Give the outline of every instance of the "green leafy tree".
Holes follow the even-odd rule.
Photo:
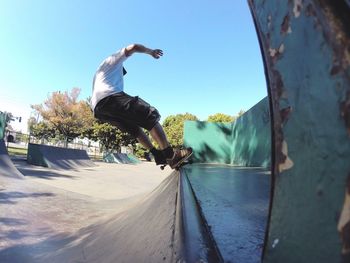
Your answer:
[[[235,117],[221,113],[217,113],[213,115],[210,115],[207,120],[209,122],[231,122],[235,120]]]
[[[86,99],[84,105],[84,109],[83,113],[86,124],[82,130],[81,137],[85,137],[92,140],[100,142],[103,151],[120,151],[121,146],[131,146],[135,150],[136,148],[137,140],[130,135],[126,133],[121,132],[118,128],[108,123],[104,123],[94,118],[93,115],[90,104],[91,99],[90,97]]]
[[[92,125],[93,118],[91,110],[85,101],[78,101],[78,97],[80,93],[80,88],[74,88],[69,92],[59,92],[61,91],[54,92],[41,104],[31,106],[42,118],[42,122],[46,125],[37,126],[36,128],[48,128],[49,130],[54,129],[58,137],[64,138],[67,144],[69,140],[72,140],[81,135],[85,128]]]
[[[134,154],[139,158],[145,158],[149,151],[143,147],[140,143],[137,143],[135,148],[134,150]]]
[[[31,133],[33,129],[33,128],[37,123],[37,119],[35,117],[31,116],[28,120],[27,122],[28,132]]]
[[[44,139],[48,140],[56,137],[56,132],[54,128],[50,123],[42,121],[38,123],[31,123],[30,132],[33,136],[39,139]]]
[[[133,137],[126,133],[121,132],[118,128],[108,123],[102,123],[98,121],[95,121],[92,128],[89,132],[88,138],[95,141],[99,141],[102,147],[103,151],[120,151],[121,146],[126,146],[131,145],[135,150],[137,141]]]
[[[164,120],[163,125],[162,125],[170,143],[173,147],[177,147],[183,145],[183,138],[184,122],[187,120],[193,120],[195,121],[199,119],[194,115],[189,113],[188,113],[183,114],[171,115]]]

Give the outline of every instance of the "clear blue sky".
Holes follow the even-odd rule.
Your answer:
[[[140,43],[152,48],[162,48],[165,54],[159,61],[143,54],[136,54],[124,63],[128,73],[125,79],[125,91],[132,95],[138,95],[157,108],[164,119],[167,115],[189,112],[204,121],[208,116],[219,112],[235,116],[240,109],[247,110],[266,95],[266,85],[261,56],[253,23],[246,0],[233,1],[229,0],[210,1],[206,0],[173,0],[129,0],[125,1],[109,0],[94,1],[72,0],[53,1],[41,0],[1,0],[0,19],[0,111],[9,111],[26,118],[30,115],[30,105],[42,103],[52,91],[65,91],[75,87],[81,88],[80,99],[84,99],[91,95],[91,84],[95,70],[104,58],[120,48],[131,43]]]

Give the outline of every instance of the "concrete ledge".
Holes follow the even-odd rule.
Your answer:
[[[91,160],[85,150],[73,149],[63,148],[44,145],[34,144],[30,143],[28,145],[27,162],[30,164],[57,169],[74,169],[84,167],[91,167],[95,165]]]
[[[119,153],[106,153],[103,158],[104,162],[110,163],[114,163],[131,164],[136,164],[141,162],[138,158],[131,154]]]
[[[208,227],[204,218],[201,213],[199,204],[196,199],[193,191],[187,177],[185,172],[182,168],[179,175],[180,177],[178,188],[178,192],[176,208],[176,215],[174,240],[174,244],[177,248],[176,260],[173,262],[223,262],[223,260]]]

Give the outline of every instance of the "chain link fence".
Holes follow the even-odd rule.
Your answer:
[[[12,149],[23,150],[22,152],[28,149],[28,144],[31,143],[40,144],[58,147],[75,149],[86,150],[91,159],[100,160],[103,158],[103,153],[101,152],[101,148],[97,142],[94,142],[87,139],[82,139],[78,138],[72,139],[68,139],[68,144],[65,140],[61,140],[54,138],[55,139],[38,138],[32,135],[19,132],[10,131],[6,130],[4,138],[7,147]]]

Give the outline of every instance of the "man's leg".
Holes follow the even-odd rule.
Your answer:
[[[140,127],[140,130],[138,136],[136,138],[140,144],[148,150],[150,150],[154,147],[151,142],[149,138]]]
[[[158,122],[150,131],[150,133],[152,137],[158,144],[161,150],[163,150],[169,147],[170,147],[170,145],[168,141],[165,133],[162,127]]]
[[[152,137],[158,144],[160,148],[160,153],[163,157],[165,162],[169,163],[168,159],[169,160],[174,158],[174,151],[167,139],[167,138],[162,126],[158,122],[150,131],[150,133]]]
[[[156,141],[160,148],[160,150],[158,150],[154,147],[150,141],[148,136],[144,133],[141,128],[138,137],[137,135],[137,140],[152,153],[155,159],[157,165],[162,164],[169,164],[173,169],[181,159],[186,158],[193,152],[190,148],[179,150],[174,151],[170,145],[168,141],[165,133],[161,125],[158,122],[150,131],[152,138]]]
[[[179,160],[185,158],[191,154],[190,150],[183,149],[174,151],[167,139],[166,135],[162,127],[159,123],[160,116],[157,110],[149,104],[138,97],[133,97],[123,92],[108,97],[108,101],[104,101],[103,108],[103,112],[109,122],[112,122],[123,131],[125,131],[137,138],[140,143],[154,155],[157,164],[163,164],[168,163],[173,168]],[[157,150],[152,144],[150,140],[140,127],[142,127],[150,131],[151,137],[156,141],[159,146],[160,150]]]
[[[166,159],[164,156],[163,151],[159,150],[156,149],[151,142],[149,138],[141,128],[139,128],[139,130],[138,134],[136,138],[140,144],[142,144],[145,148],[151,152],[154,157],[155,161],[157,165],[163,164],[167,164]],[[162,143],[163,147],[165,144],[162,142],[159,143],[156,139],[155,139],[158,144]],[[157,138],[160,138],[161,136],[156,135]],[[163,131],[164,137],[165,135]],[[165,139],[166,141],[166,136]]]
[[[168,141],[165,133],[162,127],[158,122],[152,129],[150,133],[152,137],[158,144],[161,150],[162,151],[160,151],[168,165],[172,168],[176,167],[180,161],[184,159],[189,157],[192,153],[192,149],[190,148],[179,149],[173,150]]]

